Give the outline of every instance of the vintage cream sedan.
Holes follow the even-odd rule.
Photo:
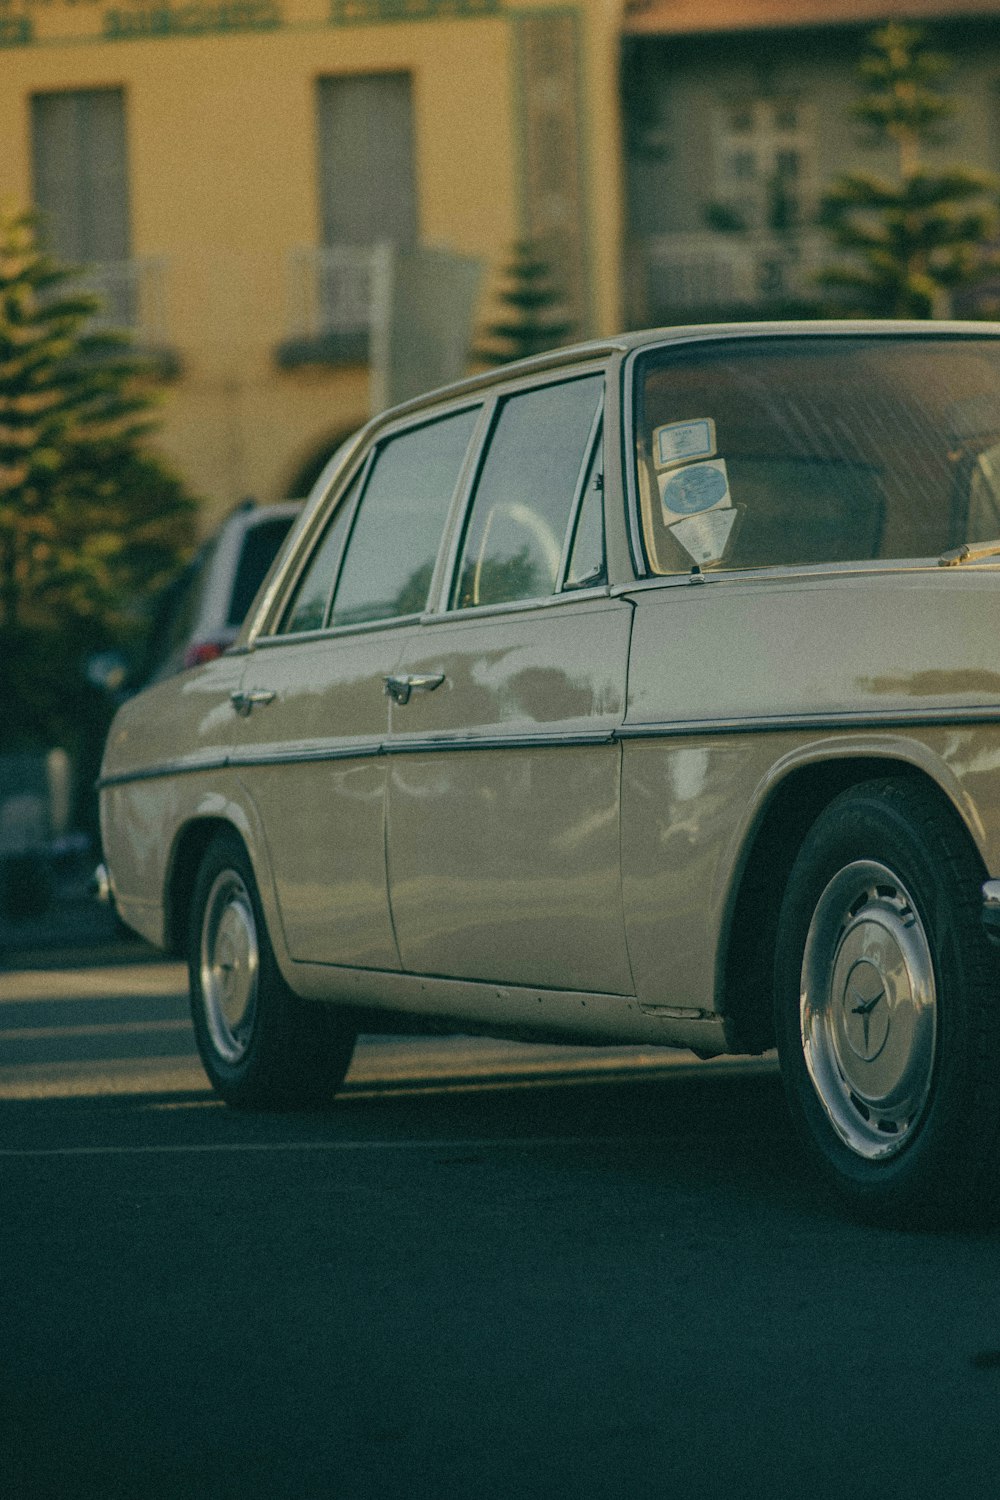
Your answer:
[[[1000,955],[989,938],[1000,933],[1000,326],[884,323],[721,326],[654,331],[561,351],[436,393],[376,419],[329,464],[231,651],[129,701],[113,723],[100,780],[103,839],[119,914],[151,942],[188,955],[197,1041],[213,1087],[235,1105],[286,1105],[333,1093],[346,1072],[356,1031],[415,1024],[551,1040],[682,1045],[703,1056],[777,1049],[793,1116],[820,1170],[854,1207],[901,1220],[961,1212],[992,1200],[1000,1183]]]

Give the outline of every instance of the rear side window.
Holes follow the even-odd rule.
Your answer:
[[[477,484],[462,549],[454,607],[464,608],[542,598],[556,591],[570,522],[581,494],[581,477],[594,431],[604,380],[600,375],[538,388],[511,396],[500,407]]]
[[[982,339],[801,336],[650,351],[636,362],[636,476],[647,554],[654,572],[686,572],[694,565],[730,569],[934,557],[948,549],[1000,535],[1000,341]]]

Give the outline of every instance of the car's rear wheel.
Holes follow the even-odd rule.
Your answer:
[[[851,788],[826,808],[806,837],[789,879],[779,924],[776,970],[776,1031],[782,1070],[793,1120],[825,1177],[850,1204],[870,1217],[913,1223],[992,1210],[1000,1181],[1000,1015],[996,965],[980,922],[981,868],[963,830],[937,793],[916,781],[888,779]]]
[[[237,834],[226,831],[217,835],[209,846],[198,870],[189,924],[188,957],[192,1017],[200,1055],[214,1089],[231,1104],[250,1107],[291,1107],[319,1103],[332,1097],[350,1065],[356,1035],[331,1008],[299,999],[289,988],[279,971],[268,935],[249,857]]]

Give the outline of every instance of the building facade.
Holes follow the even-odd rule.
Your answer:
[[[961,164],[1000,175],[1000,3],[996,0],[678,0],[631,0],[625,17],[624,82],[627,193],[626,318],[638,326],[707,317],[794,312],[817,295],[816,273],[830,258],[829,243],[814,225],[820,196],[835,174],[847,171],[893,172],[891,156],[871,146],[850,112],[858,91],[857,68],[868,32],[892,19],[921,25],[954,65],[949,84],[957,111],[928,158],[930,164]]]
[[[620,13],[603,0],[538,7],[515,0],[0,0],[0,201],[39,208],[47,240],[61,257],[87,267],[88,282],[104,295],[107,321],[132,328],[138,344],[153,354],[164,394],[159,446],[206,505],[206,525],[246,493],[268,500],[300,492],[339,439],[367,418],[386,390],[372,378],[389,287],[405,282],[399,268],[416,265],[416,313],[449,324],[452,364],[462,365],[474,323],[489,303],[491,278],[516,240],[542,245],[580,337],[620,327],[620,145],[617,77]],[[443,292],[454,278],[466,297],[450,304]]]

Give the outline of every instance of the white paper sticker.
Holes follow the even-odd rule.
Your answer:
[[[665,520],[668,525],[676,520],[732,505],[725,460],[718,459],[689,465],[657,475]]]
[[[715,423],[713,419],[696,419],[661,426],[653,431],[653,448],[655,465],[659,468],[666,468],[676,464],[713,457],[716,451]]]
[[[737,514],[736,508],[730,507],[691,516],[675,523],[670,527],[671,533],[699,566],[711,564],[722,560]]]

